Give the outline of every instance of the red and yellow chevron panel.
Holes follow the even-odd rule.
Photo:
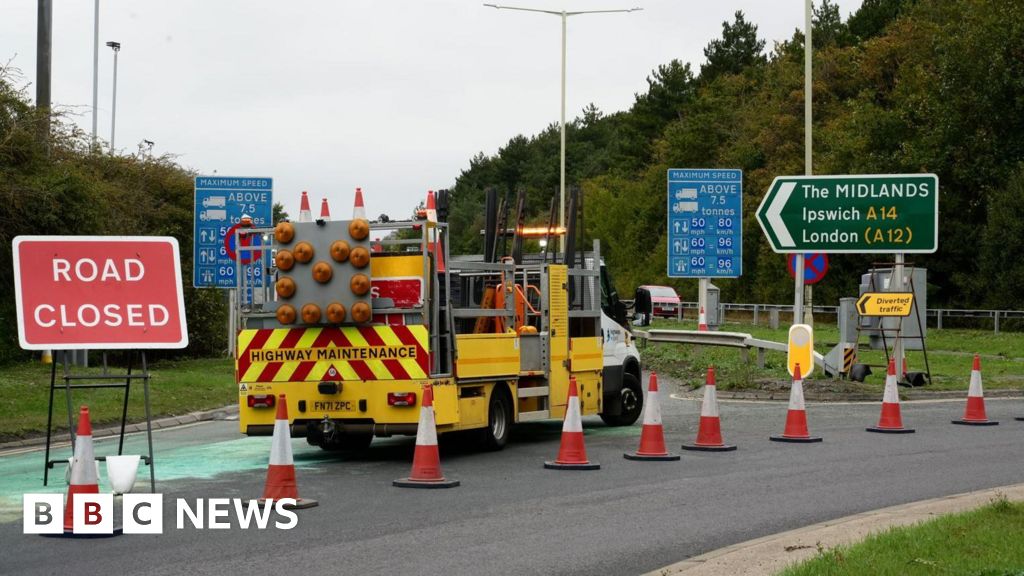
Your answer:
[[[280,382],[370,380],[403,380],[425,378],[429,376],[429,336],[426,327],[421,325],[325,327],[241,330],[238,336],[236,371],[239,382]]]

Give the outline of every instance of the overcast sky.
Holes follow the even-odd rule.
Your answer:
[[[106,141],[110,136],[113,52],[103,44],[110,40],[120,41],[116,142],[119,152],[134,153],[143,138],[155,142],[154,154],[175,153],[180,163],[203,174],[274,177],[274,195],[294,217],[302,190],[308,190],[317,211],[320,197],[328,196],[335,216],[349,216],[355,186],[365,189],[368,214],[405,218],[428,190],[451,186],[475,153],[493,154],[515,134],[535,134],[559,118],[560,32],[559,17],[483,7],[481,2],[465,0],[380,1],[360,0],[101,0],[98,134]],[[590,101],[605,113],[628,109],[651,70],[675,57],[699,69],[705,45],[720,35],[722,22],[741,9],[770,46],[803,26],[803,0],[509,0],[511,5],[558,10],[585,10],[642,7],[642,12],[574,16],[569,19],[567,115],[571,120]],[[89,0],[53,0],[53,104],[72,109],[81,128],[91,131],[93,2]],[[13,59],[28,83],[35,81],[36,0],[4,0],[0,13],[0,60]],[[861,4],[861,0],[837,0],[844,18]]]

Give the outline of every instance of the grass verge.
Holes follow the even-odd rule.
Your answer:
[[[961,514],[947,515],[916,525],[897,528],[872,536],[853,546],[819,550],[818,556],[780,572],[780,576],[909,575],[925,575],[1020,576],[1024,573],[1024,503],[1011,503],[1003,497],[979,509]]]
[[[163,361],[150,365],[150,394],[153,417],[184,414],[193,411],[224,406],[237,401],[232,359],[223,358],[174,361]],[[0,421],[0,442],[45,433],[50,376],[50,366],[35,362],[8,366],[0,369],[0,411],[4,416]],[[124,390],[116,389],[72,390],[73,406],[89,405],[93,426],[120,422]],[[142,381],[132,381],[128,413],[129,421],[143,421],[145,413]],[[57,430],[67,430],[67,421],[64,392],[58,388],[54,400],[54,423]],[[81,369],[86,373],[99,374],[99,368]],[[58,368],[58,379],[63,372]]]
[[[967,390],[974,353],[981,354],[984,386],[989,389],[1024,389],[1024,335],[1017,333],[994,334],[990,331],[954,329],[929,329],[927,343],[927,354],[934,385],[925,388],[932,390]],[[674,377],[693,387],[703,384],[707,365],[715,365],[720,389],[759,389],[787,379],[785,353],[766,351],[764,370],[756,367],[756,352],[751,350],[749,364],[742,362],[740,352],[732,348],[670,344],[652,344],[640,352],[646,366]],[[880,391],[884,384],[885,353],[880,350],[868,350],[863,346],[858,353],[858,361],[877,366],[863,384],[853,383],[824,384],[828,382],[816,368],[808,386],[828,386],[847,391]],[[748,333],[760,339],[785,342],[788,336],[788,325],[772,331],[769,327],[749,324],[727,324],[720,330]],[[839,339],[836,325],[817,323],[815,327],[815,349],[825,355]],[[693,321],[656,320],[651,328],[693,330],[697,327]],[[924,354],[920,351],[907,351],[908,370],[925,372]]]

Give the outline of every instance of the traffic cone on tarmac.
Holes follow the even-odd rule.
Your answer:
[[[330,212],[327,198],[323,198],[322,200],[320,217],[319,220],[327,221],[331,220]]]
[[[308,195],[306,191],[302,191],[301,195],[300,212],[299,210],[298,222],[312,222],[312,218]]]
[[[736,450],[736,445],[725,445],[722,439],[716,391],[715,371],[713,366],[709,366],[707,373],[697,438],[694,444],[683,444],[682,449],[698,451],[729,451]]]
[[[272,501],[287,498],[295,499],[296,504],[284,507],[288,509],[301,509],[310,508],[318,505],[318,501],[299,497],[297,489],[296,474],[294,466],[286,398],[285,394],[280,394],[277,399],[277,407],[270,456],[263,497],[257,500],[258,504],[262,506],[264,502],[268,500]]]
[[[573,470],[595,470],[600,468],[600,464],[588,461],[585,447],[577,385],[575,377],[570,377],[567,405],[564,418],[560,447],[556,460],[544,462],[544,467],[550,469]]]
[[[988,426],[997,425],[999,421],[992,421],[987,418],[984,400],[981,372],[980,357],[976,354],[973,360],[973,365],[971,373],[967,402],[963,418],[958,420],[953,420],[952,423],[956,424],[980,426]]]
[[[367,220],[366,215],[362,191],[358,186],[355,191],[355,196],[352,219],[354,220],[359,219]]]
[[[73,519],[75,495],[94,494],[99,494],[97,467],[95,462],[91,424],[88,406],[81,406],[80,413],[74,445],[74,455],[71,466],[70,482],[64,509],[64,535],[71,535],[74,526]]]
[[[705,311],[703,306],[699,307],[698,330],[701,331],[709,331],[707,323]]]
[[[795,365],[788,410],[784,433],[780,436],[770,436],[770,440],[779,442],[806,443],[821,442],[823,438],[810,436],[808,428],[805,404],[804,400],[802,376],[799,363]]]
[[[432,385],[427,383],[423,385],[423,397],[417,431],[417,435],[411,473],[408,477],[392,481],[393,486],[411,488],[448,488],[460,486],[459,480],[446,480],[441,470],[433,405]]]
[[[644,405],[644,416],[639,449],[634,453],[625,453],[624,458],[632,460],[657,461],[671,461],[680,460],[680,456],[669,454],[666,448],[660,408],[659,393],[656,373],[652,372],[650,376],[647,399]]]
[[[898,392],[895,359],[890,357],[886,379],[882,405],[880,419],[877,426],[865,428],[870,432],[889,433],[898,434],[915,432],[915,429],[904,428],[902,422],[899,397]]]

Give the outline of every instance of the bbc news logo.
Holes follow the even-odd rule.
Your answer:
[[[270,527],[285,530],[296,528],[298,521],[298,515],[287,508],[296,504],[296,499],[286,498],[259,503],[238,498],[220,498],[198,499],[192,504],[180,497],[176,500],[175,521],[176,529],[230,529],[236,526],[231,522],[232,512],[238,528],[264,530]],[[92,535],[113,534],[116,511],[113,494],[78,494],[73,495],[73,534]],[[162,494],[124,494],[121,505],[121,523],[124,534],[162,534],[164,530],[164,503]],[[64,494],[25,494],[23,500],[23,534],[64,534]]]

